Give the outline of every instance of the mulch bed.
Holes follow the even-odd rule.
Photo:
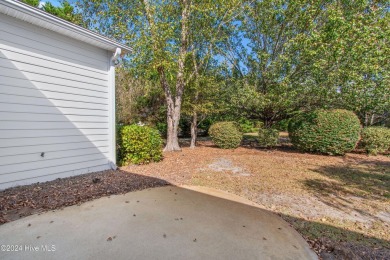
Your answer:
[[[169,182],[159,179],[140,175],[122,171],[102,171],[104,172],[93,173],[55,180],[48,182],[16,187],[0,191],[0,225],[26,216],[51,210],[64,208],[65,207],[78,204],[105,196],[119,194],[123,194],[128,192],[167,185],[169,185]]]

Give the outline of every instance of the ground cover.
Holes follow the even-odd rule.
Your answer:
[[[261,149],[257,147],[254,134],[247,135],[242,146],[236,149],[217,149],[208,138],[201,139],[196,149],[189,149],[189,140],[182,139],[183,152],[165,153],[163,161],[146,165],[134,165],[123,167],[118,171],[109,171],[94,173],[9,189],[0,192],[0,222],[5,223],[32,214],[61,208],[105,196],[166,185],[189,185],[206,186],[230,192],[252,200],[268,211],[276,213],[302,234],[317,253],[324,259],[390,259],[390,158],[386,156],[369,156],[357,153],[350,153],[343,156],[328,156],[296,152],[289,144],[287,135],[282,132],[280,140],[283,144],[273,149]]]

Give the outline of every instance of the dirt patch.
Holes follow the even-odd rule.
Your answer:
[[[224,158],[217,158],[214,162],[208,165],[208,168],[213,171],[220,172],[227,172],[227,173],[231,172],[233,175],[234,176],[250,176],[250,173],[249,173],[242,168],[237,166],[234,166],[232,161],[228,159]]]

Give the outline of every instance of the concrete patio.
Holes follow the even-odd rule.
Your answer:
[[[0,226],[0,259],[317,259],[316,255],[300,235],[278,216],[260,208],[251,202],[235,195],[204,187],[181,187],[167,186],[103,198],[65,209],[28,217]]]

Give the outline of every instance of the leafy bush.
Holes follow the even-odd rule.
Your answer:
[[[288,130],[288,126],[289,122],[290,119],[284,119],[276,123],[273,127],[274,128],[280,131],[286,131]]]
[[[318,152],[333,155],[342,155],[349,151],[353,150],[359,140],[360,134],[360,123],[358,117],[353,112],[345,110],[318,110],[313,112],[300,114],[290,120],[288,129],[290,138],[292,143],[297,149],[310,152]]]
[[[367,127],[362,130],[362,138],[360,144],[361,147],[366,150],[367,153],[374,155],[385,152],[389,149],[390,149],[390,129],[385,127]]]
[[[166,136],[167,134],[167,123],[165,122],[157,122],[156,124],[156,128],[160,133],[162,136]]]
[[[243,133],[250,133],[252,130],[254,126],[254,125],[250,120],[243,118],[238,121],[239,125],[239,130]]]
[[[242,133],[240,132],[238,127],[236,123],[232,122],[217,122],[212,125],[209,130],[209,134],[215,144],[216,145],[221,148],[228,149],[232,148],[236,148],[240,145],[242,138]]]
[[[205,135],[209,134],[208,133],[208,131],[210,127],[214,122],[214,120],[212,118],[208,117],[206,119],[200,122],[197,128],[203,130]]]
[[[152,128],[145,126],[133,125],[121,126],[119,136],[119,158],[121,165],[132,163],[135,164],[142,164],[149,163],[153,161],[160,161],[162,158],[162,140],[158,131]]]
[[[256,120],[255,122],[254,120],[254,128],[258,128],[257,129],[264,127],[264,123],[261,121]]]
[[[279,137],[279,131],[275,129],[267,128],[260,128],[258,134],[258,141],[260,146],[267,147],[272,147],[277,145]]]

